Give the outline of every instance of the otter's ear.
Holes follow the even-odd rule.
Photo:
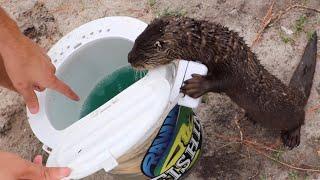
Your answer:
[[[162,41],[157,41],[154,43],[154,47],[157,48],[158,52],[159,51],[163,49],[164,42]]]

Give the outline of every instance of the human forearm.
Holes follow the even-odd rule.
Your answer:
[[[20,31],[19,28],[14,20],[12,20],[6,12],[0,7],[0,53],[4,53],[8,47],[13,46],[19,41],[19,39],[23,37],[23,35]]]
[[[0,6],[0,86],[2,86],[11,90],[15,90],[15,89],[7,73],[2,56],[2,54],[7,52],[8,48],[12,47],[15,42],[17,42],[17,39],[21,37],[22,36],[17,25]]]
[[[7,88],[11,90],[12,90],[16,91],[7,73],[4,65],[3,59],[0,54],[0,86]]]

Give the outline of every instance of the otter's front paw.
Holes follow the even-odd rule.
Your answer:
[[[197,98],[201,96],[207,92],[208,92],[210,84],[209,84],[210,82],[203,76],[196,74],[192,74],[192,78],[184,82],[184,84],[181,88],[181,92],[193,98]]]
[[[297,128],[292,130],[286,131],[282,131],[281,133],[281,137],[284,144],[286,146],[291,150],[292,149],[295,147],[299,146],[300,142],[300,127]]]

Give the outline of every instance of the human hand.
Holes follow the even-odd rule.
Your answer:
[[[0,179],[13,180],[21,179],[28,180],[58,180],[68,176],[71,172],[72,171],[68,168],[50,168],[42,166],[42,156],[36,156],[34,160],[34,163],[27,161],[16,155],[11,153],[4,152],[0,152]]]
[[[38,99],[34,91],[42,91],[46,88],[50,88],[59,92],[74,100],[79,100],[79,98],[76,94],[70,87],[60,80],[55,76],[55,68],[46,54],[43,49],[38,46],[32,41],[26,37],[21,34],[16,34],[15,38],[13,38],[8,42],[7,46],[1,49],[1,54],[6,71],[16,91],[20,93],[23,97],[31,113],[37,113],[39,109]]]

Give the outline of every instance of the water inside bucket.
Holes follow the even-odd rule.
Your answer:
[[[80,101],[76,102],[71,100],[60,93],[50,89],[47,90],[45,104],[46,113],[51,124],[57,130],[63,130],[79,120],[81,110],[84,102],[96,85],[108,75],[112,74],[115,70],[128,65],[127,55],[132,48],[133,42],[127,39],[116,37],[106,38],[95,40],[78,48],[71,54],[67,57],[57,70],[56,75],[73,89],[80,97]]]
[[[95,110],[118,94],[131,85],[135,82],[144,77],[147,72],[148,71],[138,71],[134,70],[131,66],[127,65],[118,69],[112,73],[106,76],[99,82],[97,84],[90,93],[84,102],[82,106],[80,111],[80,115],[79,119],[80,119]]]

